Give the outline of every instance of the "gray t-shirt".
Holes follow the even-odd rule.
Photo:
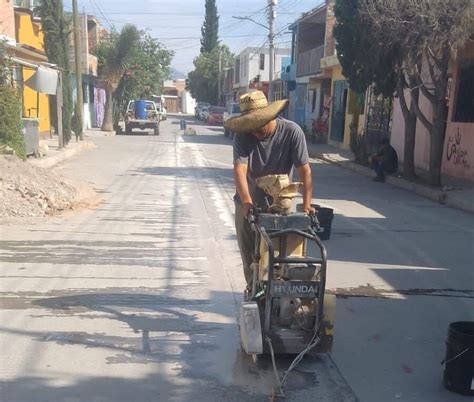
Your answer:
[[[273,174],[286,174],[291,175],[293,167],[299,168],[309,162],[308,150],[304,133],[300,127],[294,122],[281,118],[276,118],[277,125],[275,133],[270,137],[260,141],[252,134],[234,134],[233,153],[234,163],[242,163],[248,165],[248,172],[247,177],[250,193],[255,204],[260,207],[266,207],[265,194],[257,186],[255,182],[255,178]],[[240,198],[236,195],[235,199],[240,203]]]

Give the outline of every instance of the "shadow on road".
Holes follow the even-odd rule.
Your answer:
[[[198,134],[196,135],[183,135],[182,139],[183,138],[185,142],[190,143],[202,144],[225,145],[232,146],[232,140],[231,140],[223,135],[203,134]]]

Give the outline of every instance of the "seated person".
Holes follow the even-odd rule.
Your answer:
[[[391,146],[389,138],[386,137],[381,140],[381,147],[378,153],[371,157],[371,168],[375,171],[376,177],[372,180],[379,182],[385,182],[385,174],[391,174],[395,173],[398,169],[398,158],[396,150]]]

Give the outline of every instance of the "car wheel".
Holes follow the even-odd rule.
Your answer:
[[[129,125],[126,125],[125,128],[125,134],[128,135],[132,134],[132,130]]]
[[[154,129],[154,135],[158,135],[156,136],[160,135],[160,131],[159,126],[155,126]]]

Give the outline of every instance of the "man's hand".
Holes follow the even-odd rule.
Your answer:
[[[242,208],[242,213],[245,219],[246,218],[247,218],[250,212],[253,208],[254,207],[252,203],[250,203],[246,202],[248,203],[243,203]]]
[[[307,214],[312,215],[314,216],[316,213],[316,209],[310,205],[308,206],[304,205],[303,208],[303,212]]]

